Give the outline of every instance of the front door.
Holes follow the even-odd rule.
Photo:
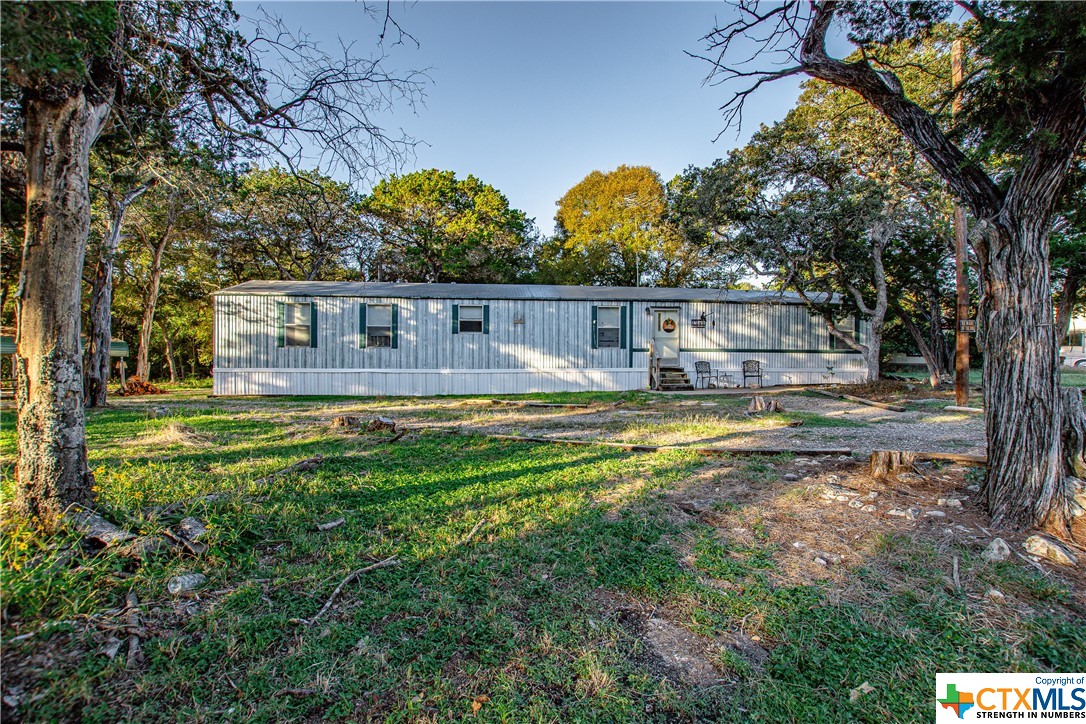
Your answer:
[[[655,322],[653,338],[656,355],[661,361],[662,366],[679,366],[679,317],[678,310],[654,310]]]

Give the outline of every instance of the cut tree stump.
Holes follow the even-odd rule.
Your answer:
[[[362,426],[362,419],[356,416],[345,415],[341,415],[333,418],[331,422],[331,426],[333,430],[347,430],[351,431],[356,430]]]
[[[981,466],[986,465],[987,460],[986,456],[950,453],[932,452],[902,451],[877,450],[872,452],[869,461],[871,475],[876,478],[884,477],[904,469],[912,469],[917,461],[933,461],[952,462],[969,465]]]
[[[394,432],[396,428],[396,424],[395,421],[389,418],[378,416],[370,421],[366,426],[366,432],[386,431],[384,430]]]
[[[751,415],[765,413],[782,413],[786,411],[777,399],[767,399],[761,395],[754,395],[749,402],[746,414]]]
[[[880,402],[833,391],[816,389],[810,389],[810,391],[823,396],[834,398],[847,400],[861,404],[887,410],[899,412],[906,412],[908,409],[900,405]]]

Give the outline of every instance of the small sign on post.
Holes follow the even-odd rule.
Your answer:
[[[961,319],[959,322],[961,332],[970,333],[976,333],[976,319]]]

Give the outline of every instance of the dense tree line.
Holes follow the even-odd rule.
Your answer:
[[[994,512],[1009,522],[1065,522],[1066,510],[1049,457],[1059,447],[1054,349],[1086,290],[1086,220],[1082,213],[1086,163],[1081,50],[1072,40],[1086,22],[1078,6],[970,5],[966,25],[946,24],[946,3],[919,3],[907,18],[890,7],[787,2],[764,11],[745,1],[739,21],[707,35],[718,73],[757,84],[738,92],[727,108],[737,113],[757,85],[791,74],[810,75],[797,106],[779,123],[758,130],[749,143],[704,168],[692,167],[667,182],[645,165],[592,171],[557,201],[555,233],[548,238],[497,189],[478,178],[435,169],[390,174],[409,156],[413,140],[375,126],[369,116],[418,98],[419,78],[385,71],[381,56],[332,58],[267,17],[245,38],[231,6],[213,2],[176,4],[147,1],[122,3],[5,3],[0,322],[18,326],[20,510],[47,520],[64,504],[91,499],[81,425],[84,406],[106,401],[110,338],[123,338],[134,351],[129,373],[159,380],[208,375],[212,353],[211,291],[249,279],[588,284],[723,287],[752,280],[799,293],[836,342],[861,353],[874,380],[887,347],[920,351],[936,387],[953,362],[947,340],[953,317],[951,210],[955,198],[969,208],[973,231],[970,266],[982,328],[986,388],[1010,399],[988,415],[996,468],[1027,481],[1021,492],[993,483],[986,489]],[[730,66],[730,41],[768,24],[768,51],[782,53],[795,64],[768,72]],[[829,22],[842,21],[860,50],[838,61],[823,46]],[[958,37],[969,41],[965,83],[953,86],[949,44]],[[1011,460],[1006,430],[1036,430],[1027,455]],[[967,99],[960,119],[946,112],[954,96]],[[855,319],[866,319],[870,333],[856,335]],[[1049,60],[1028,72],[1035,51]],[[1043,379],[1040,396],[1023,391]]]

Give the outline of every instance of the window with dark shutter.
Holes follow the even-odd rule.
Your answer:
[[[483,305],[459,305],[458,330],[459,333],[484,333],[484,309]]]
[[[596,347],[601,348],[622,348],[622,309],[618,307],[599,306],[597,310],[596,319]]]
[[[311,303],[284,303],[282,309],[282,338],[286,347],[310,347],[315,340],[312,327],[315,311]]]

